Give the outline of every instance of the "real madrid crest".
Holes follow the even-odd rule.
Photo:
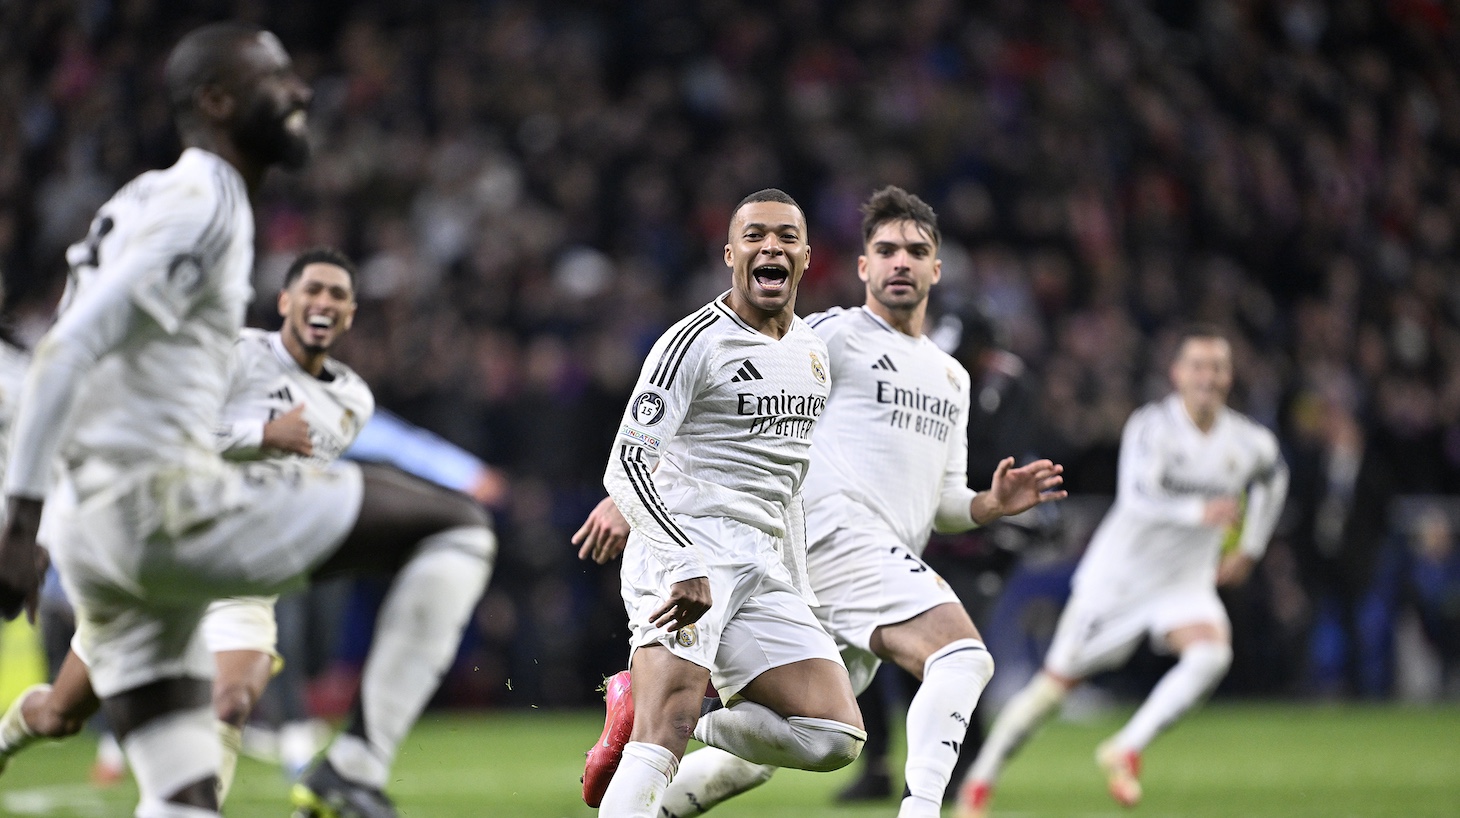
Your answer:
[[[813,374],[818,383],[825,385],[827,381],[826,371],[816,352],[809,352]]]
[[[695,646],[698,642],[698,635],[696,626],[693,623],[682,627],[676,632],[676,641],[679,646],[687,648]]]

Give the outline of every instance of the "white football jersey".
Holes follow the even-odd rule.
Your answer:
[[[809,541],[814,545],[848,519],[843,510],[848,502],[865,507],[879,516],[909,550],[920,555],[937,520],[939,530],[964,530],[973,527],[969,505],[975,493],[967,486],[967,424],[971,380],[963,367],[925,336],[914,338],[895,329],[863,306],[850,309],[834,308],[806,319],[827,345],[835,375],[827,408],[816,428],[811,466],[804,493]]]
[[[219,447],[230,457],[245,459],[260,457],[264,425],[302,403],[313,449],[310,461],[325,465],[339,459],[374,413],[374,398],[368,386],[349,366],[327,357],[321,377],[316,377],[301,368],[285,347],[279,333],[245,327],[234,346],[230,374],[230,384],[219,430]]]
[[[58,448],[69,465],[94,456],[121,465],[170,459],[183,452],[213,451],[218,420],[226,394],[228,362],[252,294],[249,279],[253,258],[254,224],[244,180],[232,166],[214,154],[190,147],[171,168],[144,173],[125,186],[99,209],[86,239],[66,251],[71,272],[60,315],[50,333],[63,357],[35,366],[27,382],[7,484],[9,492],[41,497],[49,487],[48,454]],[[52,415],[64,406],[64,393],[74,394],[66,430],[60,430]],[[45,356],[48,342],[43,339],[36,352]]]
[[[637,534],[647,540],[666,568],[669,583],[703,575],[706,557],[725,558],[733,543],[694,543],[670,515],[730,518],[778,537],[801,543],[805,533],[797,498],[806,475],[813,429],[826,404],[831,376],[826,346],[801,318],[795,318],[788,332],[778,340],[757,331],[732,312],[722,296],[671,327],[652,347],[625,413],[605,475],[605,486]]]
[[[1222,407],[1212,428],[1204,434],[1191,419],[1178,394],[1139,408],[1127,421],[1121,440],[1116,501],[1094,534],[1074,578],[1075,587],[1121,594],[1146,592],[1188,582],[1208,586],[1213,582],[1225,530],[1201,524],[1207,500],[1224,496],[1235,497],[1246,493],[1246,510],[1239,543],[1242,551],[1256,558],[1264,552],[1286,497],[1288,474],[1273,433],[1239,412]]]

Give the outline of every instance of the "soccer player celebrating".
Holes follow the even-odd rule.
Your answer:
[[[249,297],[254,233],[249,198],[274,163],[298,167],[308,156],[306,109],[311,95],[276,37],[253,26],[223,22],[193,30],[175,47],[166,64],[166,80],[184,151],[173,167],[139,176],[101,207],[86,240],[67,251],[72,276],[57,323],[39,343],[20,403],[6,483],[10,514],[0,541],[0,611],[11,617],[34,600],[44,554],[35,541],[56,459],[71,498],[53,533],[61,579],[79,614],[76,646],[128,757],[140,790],[139,818],[199,818],[216,815],[219,745],[209,704],[214,663],[199,633],[199,621],[214,598],[278,593],[317,578],[355,572],[394,575],[366,666],[355,720],[305,778],[301,815],[395,816],[382,790],[398,747],[438,683],[486,581],[496,543],[484,511],[471,499],[384,467],[338,463],[325,468],[296,459],[229,464],[216,451],[216,430],[227,395],[229,362]]]
[[[607,818],[658,818],[660,797],[676,770],[691,734],[757,762],[823,771],[841,768],[856,758],[865,736],[845,668],[808,605],[801,489],[807,471],[812,432],[831,388],[827,346],[794,312],[795,291],[810,259],[804,214],[791,197],[774,188],[747,196],[732,213],[724,259],[732,272],[732,289],[670,328],[652,348],[625,414],[604,479],[611,498],[632,526],[622,565],[622,590],[631,628],[632,729],[620,759],[590,754],[584,798]],[[702,697],[709,681],[730,705],[700,720]]]
[[[987,814],[993,786],[1007,758],[1057,709],[1070,690],[1093,674],[1122,665],[1148,634],[1155,647],[1180,657],[1123,729],[1097,749],[1096,760],[1106,775],[1111,796],[1126,807],[1137,804],[1142,794],[1138,778],[1143,748],[1208,694],[1227,672],[1231,659],[1229,622],[1215,587],[1243,582],[1264,551],[1284,503],[1289,478],[1273,433],[1225,405],[1232,382],[1232,357],[1229,342],[1216,329],[1196,328],[1182,335],[1170,373],[1175,393],[1135,411],[1122,432],[1116,502],[1096,531],[1073,579],[1072,595],[1061,616],[1042,671],[1004,706],[960,791],[959,818],[980,818]],[[1240,525],[1237,550],[1221,555],[1223,539]]]
[[[233,347],[229,386],[218,441],[225,456],[235,459],[274,457],[306,458],[324,466],[338,458],[373,414],[374,400],[368,386],[350,368],[328,356],[329,349],[350,327],[356,309],[353,262],[335,250],[320,248],[300,254],[288,269],[277,303],[284,322],[279,333],[245,329]],[[245,596],[211,603],[201,623],[203,639],[217,666],[211,699],[223,748],[219,774],[219,803],[226,798],[240,748],[242,728],[275,670],[277,633],[273,596]],[[39,738],[60,738],[74,734],[99,706],[85,665],[73,651],[66,657],[53,685],[38,685],[17,698],[0,722],[0,764]]]
[[[993,673],[994,663],[956,594],[919,558],[931,531],[963,531],[1065,496],[1060,467],[1044,459],[1015,469],[1011,457],[999,463],[989,491],[976,493],[967,486],[966,463],[970,379],[965,369],[923,334],[929,293],[941,275],[936,214],[923,200],[893,185],[875,193],[863,206],[864,251],[857,268],[866,290],[866,304],[854,309],[837,308],[807,319],[829,348],[834,376],[831,394],[814,436],[812,463],[805,490],[810,545],[808,567],[820,622],[838,642],[855,690],[865,690],[883,660],[895,662],[923,681],[907,715],[906,793],[899,814],[903,818],[936,816],[977,700]],[[688,756],[663,802],[665,815],[686,818],[767,780],[775,769],[750,763],[709,747]]]

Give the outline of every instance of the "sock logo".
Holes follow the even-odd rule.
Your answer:
[[[957,741],[945,740],[940,742],[942,745],[950,747],[953,753],[956,755],[960,752],[961,747],[961,743]]]
[[[748,358],[739,368],[734,376],[731,378],[731,382],[743,382],[755,380],[761,380],[764,378]]]
[[[950,717],[956,721],[966,730],[968,729],[969,725],[968,720],[956,711],[950,714]]]

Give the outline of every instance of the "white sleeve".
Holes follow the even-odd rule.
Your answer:
[[[5,486],[7,494],[42,499],[51,484],[51,473],[81,380],[101,358],[122,344],[138,321],[149,318],[169,334],[176,332],[203,285],[202,258],[196,254],[217,214],[202,189],[191,189],[164,207],[156,206],[138,216],[152,218],[133,227],[115,259],[100,259],[100,269],[75,291],[56,324],[39,343],[22,394]]]
[[[265,385],[257,378],[252,355],[247,341],[241,340],[233,345],[229,366],[229,386],[217,433],[217,449],[232,459],[253,459],[261,456],[264,428],[269,419],[269,408],[259,402]]]
[[[1127,422],[1122,435],[1118,467],[1117,500],[1146,517],[1168,522],[1192,526],[1201,526],[1207,500],[1197,495],[1182,495],[1169,492],[1162,484],[1162,477],[1170,454],[1155,423],[1150,420],[1155,413],[1139,409]]]
[[[644,365],[621,424],[605,474],[604,485],[633,530],[651,547],[657,559],[665,566],[668,584],[709,575],[699,546],[673,520],[651,477],[663,448],[678,430],[695,396],[703,373],[706,344],[694,344],[695,338],[709,323],[692,321],[679,323],[656,342]]]
[[[136,313],[122,280],[99,281],[77,300],[38,344],[20,399],[5,487],[6,495],[43,499],[52,482],[52,470],[80,383],[102,356],[119,345],[131,329]]]
[[[971,502],[977,493],[968,486],[967,465],[967,427],[971,406],[965,393],[965,409],[957,429],[950,432],[948,444],[948,458],[940,489],[939,501],[934,522],[934,530],[940,533],[958,533],[978,527],[972,516]],[[965,384],[968,377],[965,373]]]
[[[1264,439],[1266,452],[1257,471],[1252,477],[1247,493],[1246,511],[1239,546],[1241,552],[1255,560],[1262,557],[1284,507],[1289,481],[1289,472],[1275,439],[1269,432]]]

